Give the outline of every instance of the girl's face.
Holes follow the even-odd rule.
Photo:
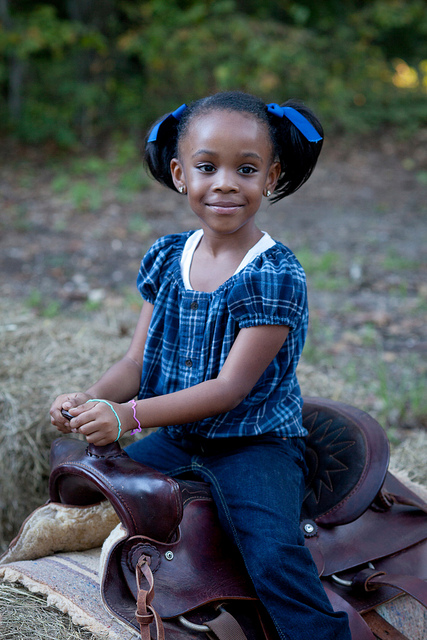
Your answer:
[[[216,234],[231,234],[243,229],[250,232],[255,228],[254,217],[260,206],[263,194],[268,190],[273,191],[280,173],[280,164],[273,159],[273,150],[267,127],[255,117],[240,112],[217,110],[197,117],[189,124],[189,128],[179,144],[179,158],[174,158],[171,162],[172,177],[177,188],[184,185],[187,191],[190,205],[192,209],[202,222],[205,231],[211,230]]]

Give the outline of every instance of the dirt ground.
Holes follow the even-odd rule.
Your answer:
[[[304,355],[306,363],[318,370],[338,371],[366,397],[366,408],[377,412],[386,425],[397,430],[427,426],[425,391],[427,340],[425,317],[427,308],[426,222],[427,218],[427,143],[422,134],[413,144],[396,144],[385,136],[359,145],[328,141],[313,176],[300,191],[276,205],[266,205],[259,215],[259,225],[293,249],[308,273],[311,314],[311,336]],[[0,305],[12,300],[34,310],[34,322],[63,313],[78,321],[113,298],[138,307],[135,282],[140,259],[152,241],[160,235],[197,227],[197,220],[188,208],[186,198],[153,184],[143,190],[117,191],[114,172],[102,183],[90,169],[79,180],[81,195],[66,179],[71,160],[8,144],[0,151]]]

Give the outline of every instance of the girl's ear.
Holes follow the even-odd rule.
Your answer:
[[[177,158],[172,158],[170,165],[171,172],[172,178],[175,188],[179,191],[181,191],[182,187],[185,187],[185,183],[184,174],[183,168],[180,162]]]
[[[269,191],[272,193],[274,192],[276,185],[281,173],[281,166],[280,162],[276,161],[271,164],[268,172],[264,189],[265,192]]]

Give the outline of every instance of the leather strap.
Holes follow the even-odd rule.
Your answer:
[[[404,635],[383,618],[375,611],[372,610],[363,615],[363,617],[376,636],[381,640],[409,640],[407,636]]]
[[[394,493],[390,493],[384,490],[383,496],[387,500],[391,502],[391,504],[396,504],[410,506],[415,507],[427,514],[427,504],[421,500],[418,500],[415,495],[413,499],[408,497],[399,495]]]
[[[165,640],[164,627],[160,617],[151,605],[154,595],[154,582],[152,573],[148,563],[149,558],[142,554],[138,561],[136,569],[136,577],[138,589],[137,606],[135,617],[140,626],[141,640],[151,640],[150,625],[154,620],[156,624],[156,632],[157,640]],[[146,590],[141,587],[142,575],[147,580],[149,588]]]
[[[223,609],[217,618],[203,623],[212,630],[218,640],[247,640],[247,638],[241,627],[235,618],[229,613]]]
[[[333,591],[326,585],[323,585],[334,611],[345,611],[348,615],[351,634],[352,638],[359,640],[377,640],[368,625],[359,613],[344,599]]]
[[[160,616],[151,605],[154,595],[154,580],[152,572],[149,565],[151,559],[143,554],[139,559],[136,568],[136,577],[138,592],[135,618],[140,626],[141,640],[151,640],[150,625],[153,621],[156,623],[156,636],[157,640],[165,640],[165,635],[163,623]],[[221,608],[220,613],[215,619],[204,622],[203,624],[210,629],[218,640],[248,640],[241,627],[235,618],[225,610]],[[142,589],[141,584],[143,576],[148,581],[148,589]]]
[[[380,572],[377,573],[367,578],[365,582],[367,591],[377,588],[383,585],[393,587],[406,593],[418,601],[422,605],[427,608],[427,582],[417,577],[405,575],[391,574]]]

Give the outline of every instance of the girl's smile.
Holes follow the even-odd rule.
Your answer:
[[[225,214],[233,214],[238,212],[243,205],[234,202],[228,201],[220,201],[218,202],[214,201],[208,203],[208,207],[209,205],[213,211],[220,215]]]
[[[273,159],[273,150],[267,128],[253,116],[233,111],[217,110],[193,119],[180,144],[178,158],[174,158],[171,163],[172,176],[177,187],[185,186],[191,208],[201,220],[205,233],[224,234],[232,234],[243,231],[250,234],[259,233],[254,222],[254,217],[260,206],[263,194],[268,190],[273,191],[280,172],[280,164]]]

